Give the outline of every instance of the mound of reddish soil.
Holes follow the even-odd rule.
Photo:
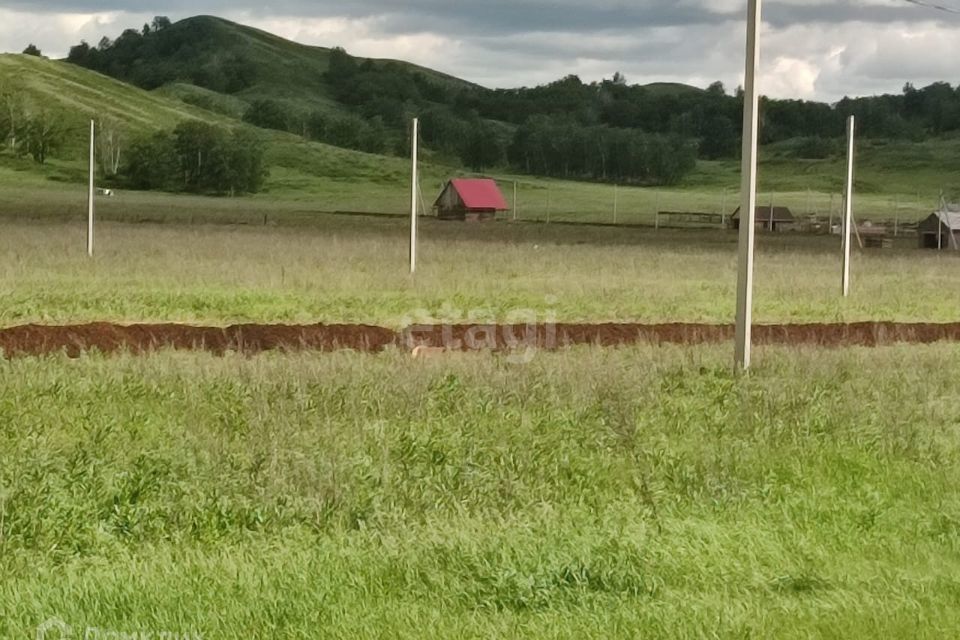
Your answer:
[[[453,351],[535,349],[552,350],[574,345],[616,346],[640,343],[653,344],[706,344],[733,340],[733,325],[685,324],[433,325],[412,327],[400,332],[369,325],[237,325],[224,328],[170,324],[126,325],[94,323],[74,326],[27,325],[0,330],[0,352],[7,357],[63,353],[74,357],[86,351],[141,353],[158,349],[205,350],[218,354],[226,352],[256,353],[271,350],[298,351],[302,350],[329,351],[340,349],[376,352],[391,346],[411,349],[417,345],[446,348]],[[864,322],[847,324],[791,324],[754,326],[753,342],[763,345],[873,346],[901,343],[925,344],[943,341],[960,341],[960,324],[908,324],[881,322]]]
[[[126,326],[102,323],[72,326],[52,326],[30,325],[0,330],[0,350],[8,356],[44,354],[63,351],[70,356],[93,350],[107,353],[121,351],[136,353],[166,348],[182,350],[205,350],[220,354],[229,351],[254,353],[270,350],[306,350],[329,351],[337,349],[351,349],[363,351],[378,351],[397,342],[395,332],[378,327],[359,325],[319,325],[297,326],[273,325],[239,325],[223,328],[167,324]]]
[[[403,333],[403,342],[408,348],[420,344],[456,350],[530,348],[551,349],[580,344],[611,346],[640,343],[657,344],[705,344],[734,340],[734,325],[720,325],[672,323],[668,324],[593,324],[523,325],[456,325],[411,327]],[[756,325],[753,329],[754,344],[845,346],[872,346],[900,343],[931,343],[941,341],[960,341],[960,324],[905,324],[881,322],[864,322],[847,324],[804,324]]]

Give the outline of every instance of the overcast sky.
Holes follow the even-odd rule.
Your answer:
[[[719,79],[731,90],[742,82],[746,0],[351,0],[277,0],[268,7],[246,0],[169,0],[163,3],[134,0],[3,0],[0,10],[0,50],[18,52],[32,41],[51,57],[63,57],[70,46],[83,39],[95,44],[104,34],[114,38],[126,27],[138,27],[159,13],[175,20],[204,12],[258,27],[305,44],[342,46],[355,55],[405,59],[491,87],[512,87],[545,83],[571,73],[591,82],[622,72],[630,82],[677,81],[702,86]],[[766,0],[762,89],[767,95],[833,101],[843,96],[899,91],[907,80],[922,85],[938,80],[960,83],[960,15],[912,5],[906,0]],[[960,8],[960,0],[933,0],[939,4]]]

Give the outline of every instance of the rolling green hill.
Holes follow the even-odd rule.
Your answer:
[[[84,182],[85,173],[86,122],[91,118],[108,118],[121,124],[128,140],[153,131],[173,129],[180,121],[195,119],[228,127],[250,127],[240,121],[247,104],[244,95],[219,92],[187,82],[170,83],[150,92],[76,65],[22,55],[0,55],[0,93],[11,90],[33,107],[54,111],[69,131],[65,143],[44,167],[0,150],[0,182],[19,185]],[[403,211],[408,204],[409,161],[402,157],[358,152],[307,140],[290,132],[256,129],[266,141],[270,174],[261,199],[294,203],[305,210]],[[952,197],[959,187],[955,159],[960,153],[960,138],[947,136],[922,142],[863,140],[858,155],[858,189],[871,213],[887,216],[897,202],[924,202],[929,207],[941,188]],[[801,208],[813,200],[815,209],[823,212],[842,185],[843,159],[837,153],[820,160],[799,160],[789,142],[767,145],[762,155],[760,186],[765,198],[777,191],[779,200]],[[717,209],[738,186],[738,162],[732,160],[700,161],[696,169],[671,190],[620,189],[620,211],[648,216],[656,209]],[[602,220],[611,214],[611,186],[520,176],[508,169],[500,167],[479,173],[519,182],[521,211],[536,218],[571,219],[580,215]],[[423,185],[427,204],[442,180],[454,175],[475,173],[448,161],[428,145],[424,150]],[[224,27],[230,38],[250,38],[279,59],[286,49],[315,52],[318,61],[330,51],[295,45],[255,30]],[[698,92],[696,88],[663,84],[649,89],[680,94]],[[511,124],[495,120],[493,126],[508,136]],[[291,85],[288,79],[277,77],[274,82]],[[218,30],[224,21],[211,20]]]
[[[410,118],[418,114],[423,122],[423,147],[447,164],[485,173],[495,170],[577,180],[659,186],[728,182],[739,152],[740,101],[716,82],[705,90],[679,83],[665,82],[629,86],[622,76],[586,84],[574,75],[536,88],[492,90],[406,62],[357,58],[340,49],[307,46],[252,28],[211,16],[199,16],[171,24],[167,20],[140,31],[128,29],[116,39],[71,48],[68,61],[201,109],[210,117],[240,119],[264,128],[293,133],[302,138],[383,155],[404,155]],[[850,113],[859,117],[860,133],[871,154],[863,167],[879,173],[865,177],[864,188],[880,192],[891,187],[886,171],[903,172],[901,183],[925,188],[950,182],[948,165],[960,133],[960,93],[944,82],[920,89],[906,88],[902,94],[844,100],[835,105],[795,100],[764,100],[762,133],[769,167],[792,188],[799,183],[821,190],[836,190],[835,168],[842,160],[844,122]],[[700,170],[692,170],[698,157]]]
[[[147,92],[104,75],[64,63],[26,55],[0,54],[0,83],[3,87],[20,92],[25,99],[38,107],[55,109],[75,125],[91,118],[112,118],[134,129],[171,128],[185,119],[199,119],[212,122],[224,120],[220,116],[155,93]]]
[[[101,63],[96,54],[84,60],[69,59],[93,68],[100,66],[108,74],[146,89],[172,85],[174,94],[188,101],[204,99],[185,86],[205,87],[247,103],[260,99],[277,100],[302,111],[317,110],[342,111],[342,106],[336,102],[324,75],[329,69],[332,49],[293,42],[261,30],[212,16],[197,16],[177,22],[162,30],[144,35],[129,31],[114,42],[109,60]],[[377,69],[392,65],[397,69],[417,73],[441,85],[457,89],[475,86],[451,76],[401,61],[357,58],[359,64],[368,63]]]
[[[118,124],[127,140],[161,130],[169,130],[185,120],[198,120],[226,127],[250,127],[224,113],[186,104],[167,88],[152,92],[143,90],[95,72],[62,62],[23,55],[0,55],[0,92],[13,92],[28,112],[42,110],[52,113],[65,129],[64,144],[44,166],[0,152],[0,167],[16,171],[17,183],[45,178],[74,183],[84,182],[87,135],[87,124],[90,119],[109,119]],[[400,158],[372,155],[304,140],[292,134],[257,129],[267,143],[267,158],[270,171],[266,189],[277,194],[290,191],[316,193],[319,184],[332,181],[352,181],[359,190],[368,187],[375,193],[385,184],[399,185],[408,173],[408,162]],[[230,97],[191,87],[186,89],[196,95],[205,95],[229,105]],[[446,175],[449,170],[427,166],[427,171]]]
[[[251,87],[240,91],[237,95],[252,97],[285,97],[315,101],[318,96],[329,97],[329,88],[322,75],[329,69],[331,49],[300,44],[252,27],[211,16],[196,16],[173,24],[169,29],[170,36],[179,36],[181,31],[194,42],[202,43],[200,61],[203,65],[211,62],[204,57],[222,57],[239,56],[248,61],[254,82]],[[380,68],[391,63],[401,69],[422,74],[432,80],[456,88],[467,88],[475,86],[471,83],[430,69],[398,60],[357,58],[360,63],[369,61]]]

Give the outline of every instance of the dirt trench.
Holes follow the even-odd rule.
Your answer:
[[[665,344],[694,345],[726,342],[734,339],[733,325],[676,323],[660,324],[454,325],[414,326],[400,332],[377,326],[344,324],[288,325],[245,324],[226,327],[208,327],[174,324],[133,324],[92,323],[72,326],[29,325],[0,329],[0,351],[6,358],[61,353],[74,357],[93,351],[104,353],[127,352],[137,354],[164,349],[208,351],[217,354],[232,352],[252,354],[273,350],[326,352],[343,349],[376,353],[392,346],[409,349],[417,345],[446,348],[452,351],[485,350],[500,351],[522,349],[555,350],[575,345],[618,346],[634,344]],[[960,323],[940,324],[922,323],[861,322],[845,324],[802,324],[758,325],[753,328],[753,343],[761,345],[806,345],[832,347],[859,346],[881,346],[899,343],[924,344],[946,341],[960,342]]]

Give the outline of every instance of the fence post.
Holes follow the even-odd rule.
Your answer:
[[[411,206],[409,252],[409,270],[411,275],[415,273],[417,261],[417,253],[418,195],[419,176],[418,173],[418,150],[419,120],[415,117],[412,122],[411,145]]]
[[[87,253],[89,257],[93,257],[94,253],[94,232],[95,198],[95,121],[91,119],[90,124],[89,168],[88,203],[87,247]]]

